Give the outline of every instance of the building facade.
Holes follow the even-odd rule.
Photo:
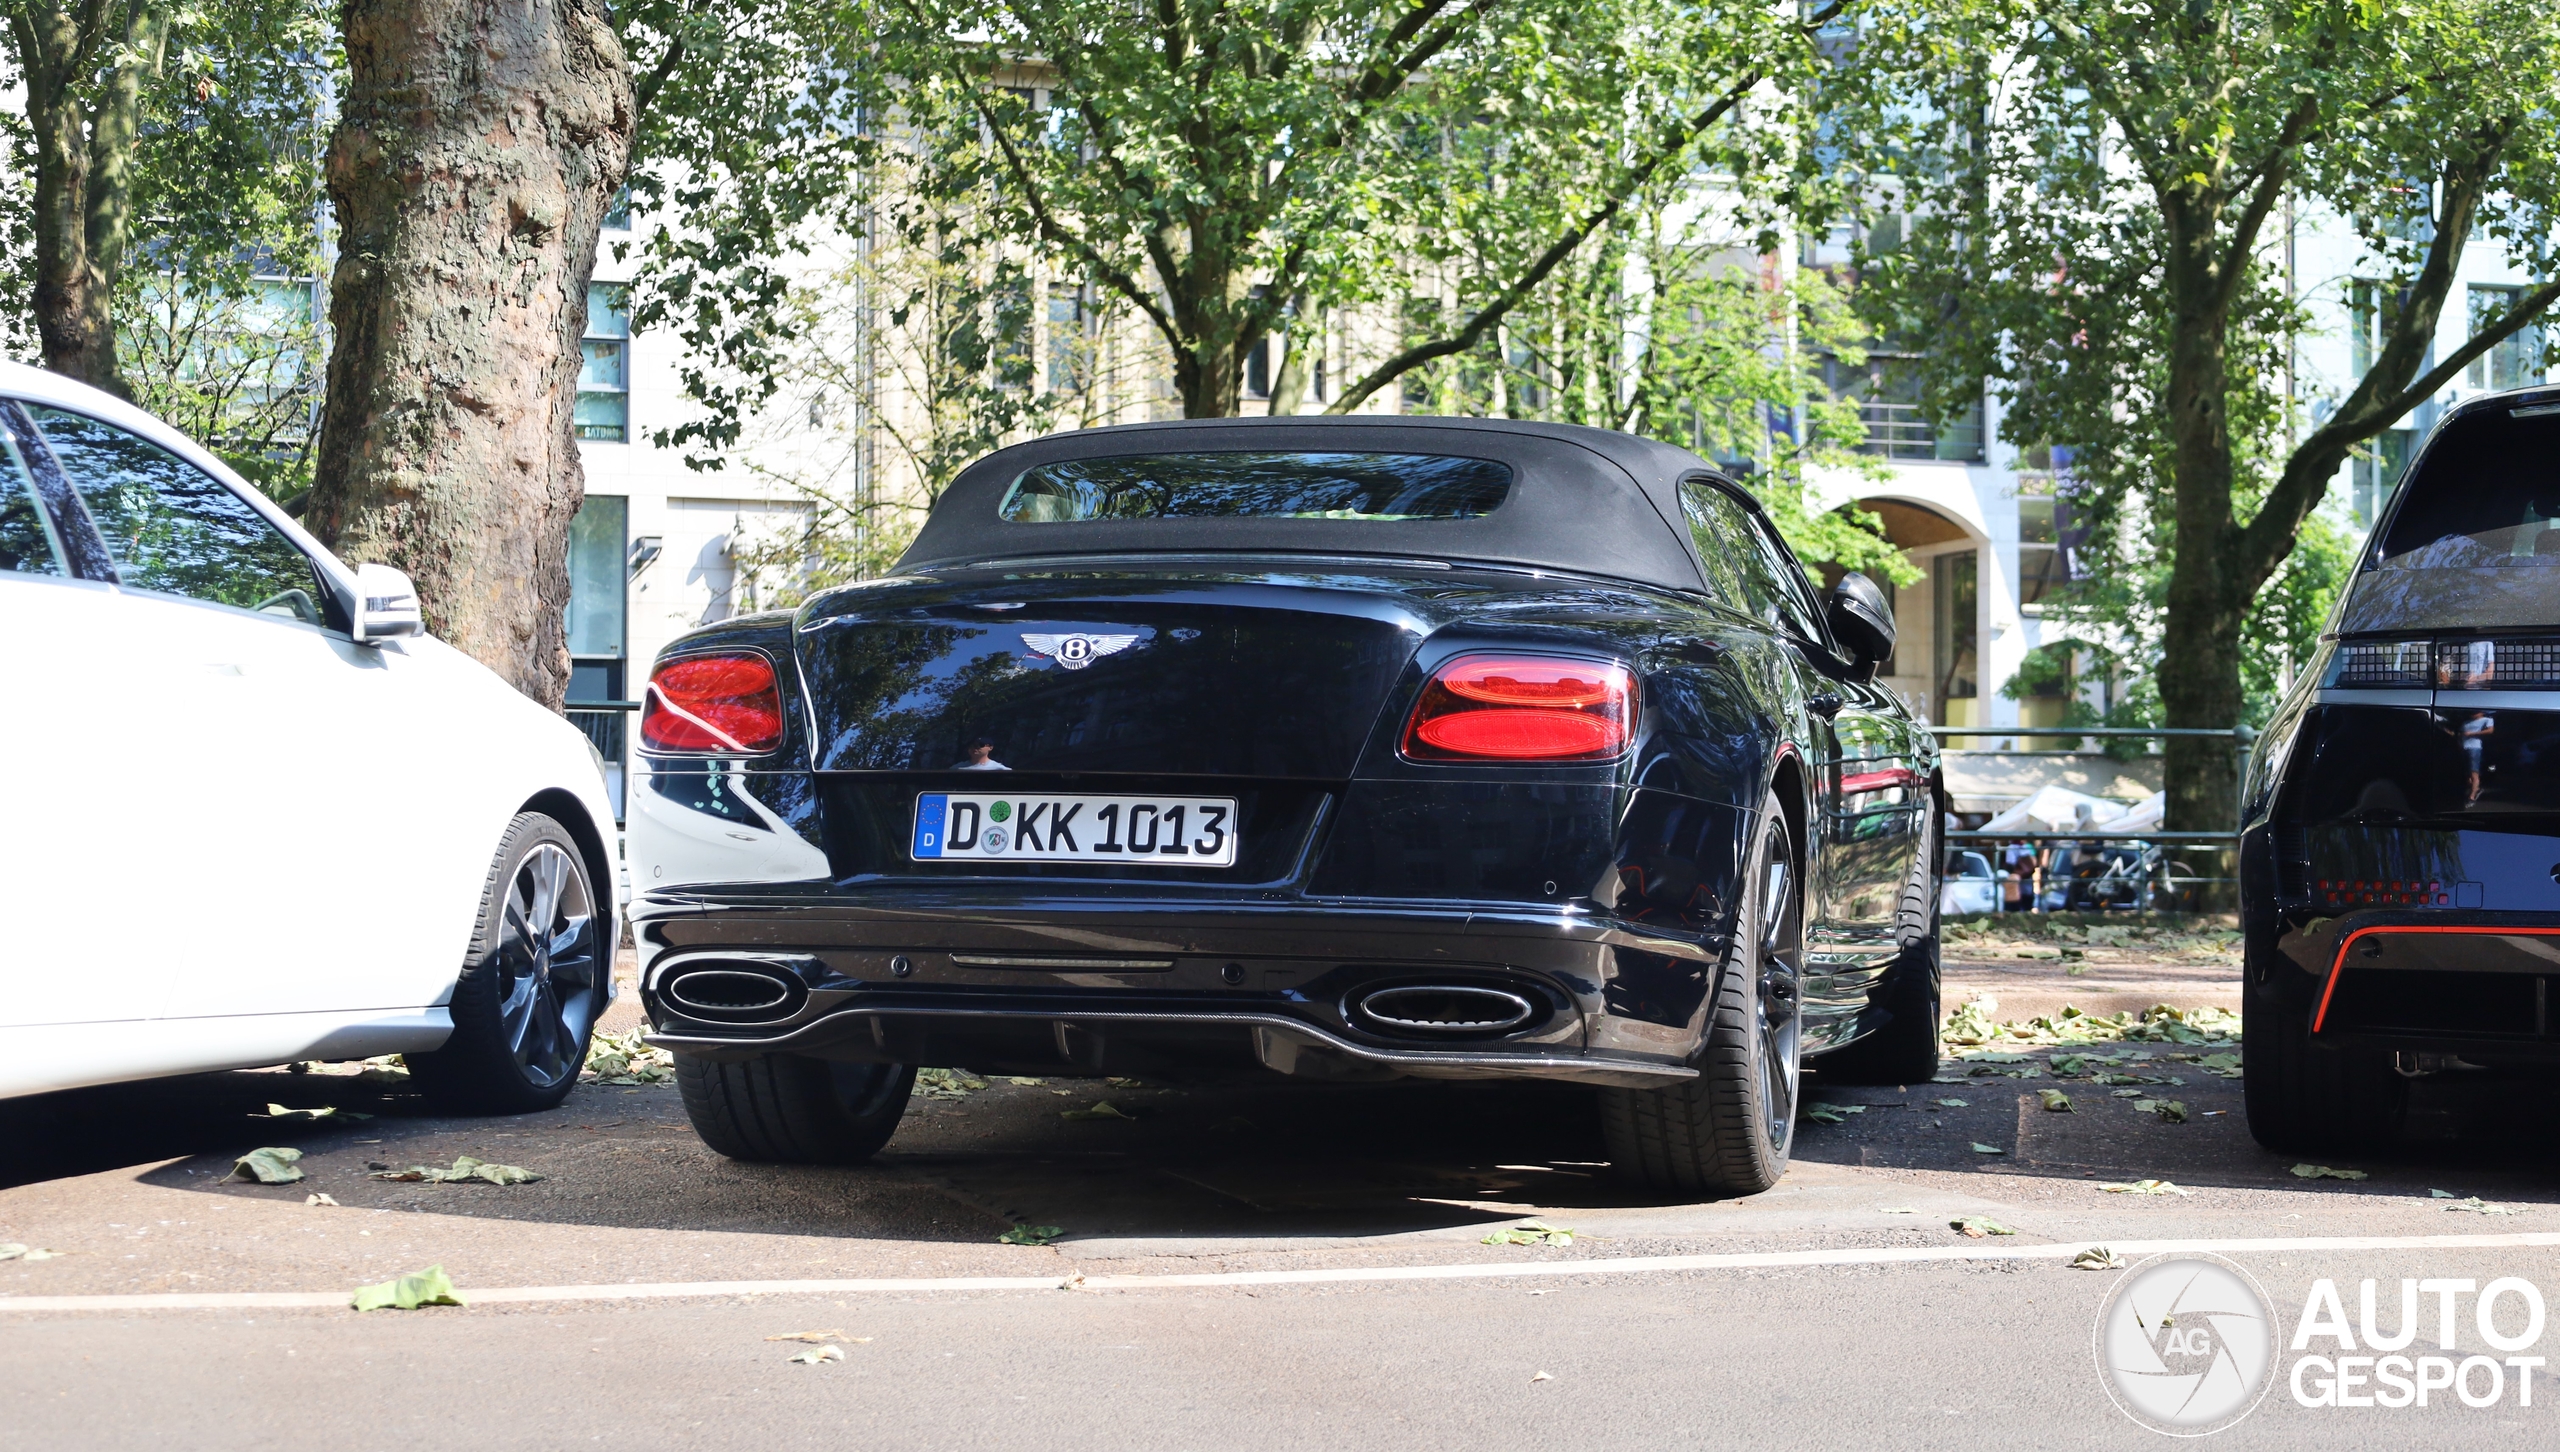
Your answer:
[[[607,246],[594,288],[578,419],[589,494],[572,542],[572,702],[600,707],[579,716],[618,768],[628,757],[628,713],[656,653],[684,630],[772,603],[756,562],[812,519],[814,490],[914,489],[878,458],[877,433],[896,431],[895,403],[788,390],[758,434],[715,471],[697,470],[649,436],[688,414],[675,338],[631,331],[624,299],[630,268]],[[1814,481],[1823,503],[1857,502],[1875,513],[1918,577],[1893,591],[1900,641],[1885,678],[1930,721],[1955,728],[2057,725],[2074,695],[2103,711],[2119,681],[2046,678],[2044,694],[2004,692],[2032,651],[2074,637],[2047,605],[2077,565],[2063,531],[2068,450],[2024,449],[2001,438],[2001,399],[1990,391],[1973,414],[1936,428],[1920,419],[1906,361],[1881,352],[1827,383],[1856,397],[1886,477],[1840,471]],[[2288,226],[2282,244],[2290,285],[2323,326],[2297,349],[2291,382],[2298,430],[2314,426],[2368,367],[2389,300],[2375,264],[2345,228],[2305,217]],[[1145,349],[1125,347],[1084,290],[1048,286],[1026,329],[1035,388],[1076,394],[1051,420],[1062,428],[1177,415],[1168,386],[1149,386]],[[2470,393],[2543,381],[2543,332],[2533,328],[2491,353],[2341,471],[2323,510],[2357,536],[2374,521],[2418,439],[2447,405]],[[2468,251],[2435,344],[2441,356],[2530,283],[2493,243],[2475,243]],[[2156,764],[2131,763],[2074,776],[2100,795],[2138,796],[2158,787]],[[1360,337],[1339,326],[1314,344],[1324,363],[1302,407],[1321,409],[1325,372],[1338,379]],[[1277,339],[1248,364],[1246,412],[1265,410]],[[1807,246],[1804,263],[1829,268],[1849,261],[1845,232]],[[1393,413],[1413,405],[1388,388],[1362,410]],[[1972,745],[2034,746],[1994,737]],[[1990,798],[1958,809],[1994,810]],[[1116,391],[1095,381],[1118,374]]]

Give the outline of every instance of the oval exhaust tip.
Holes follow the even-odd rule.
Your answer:
[[[1536,1005],[1519,993],[1477,985],[1403,985],[1375,989],[1356,1000],[1357,1014],[1380,1026],[1404,1033],[1473,1034],[1497,1033],[1520,1027],[1537,1015]]]
[[[793,997],[793,986],[774,975],[738,969],[697,969],[680,974],[669,981],[661,992],[671,1001],[684,1008],[715,1015],[736,1015],[781,1007]]]

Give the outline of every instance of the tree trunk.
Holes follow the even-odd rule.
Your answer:
[[[2228,413],[2228,306],[2213,259],[2220,229],[2211,224],[2215,208],[2202,204],[2186,209],[2166,208],[2172,251],[2167,263],[2172,325],[2167,406],[2171,434],[2174,549],[2159,685],[2167,726],[2179,728],[2231,728],[2241,712],[2240,641],[2247,611],[2230,589],[2235,532],[2232,494],[2235,466]],[[2165,743],[2166,827],[2172,830],[2225,830],[2235,825],[2238,761],[2232,740],[2171,736]]]
[[[343,238],[330,303],[334,345],[310,517],[321,536],[348,559],[392,562],[415,578],[433,629],[532,697],[558,709],[566,692],[567,533],[584,488],[572,422],[589,283],[603,211],[623,178],[633,123],[632,87],[619,41],[600,0],[348,0],[342,14],[351,81],[326,171]]]
[[[35,161],[33,310],[45,368],[120,396],[130,396],[118,364],[112,301],[129,236],[131,175],[139,133],[143,81],[160,68],[169,22],[168,8],[154,0],[132,0],[122,7],[84,13],[88,26],[56,6],[26,6],[10,13],[9,32],[24,87]]]

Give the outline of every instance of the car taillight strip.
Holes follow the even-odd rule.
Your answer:
[[[1632,674],[1623,663],[1571,657],[1489,652],[1458,657],[1440,666],[1426,682],[1403,735],[1403,754],[1417,761],[1569,762],[1613,759],[1625,751],[1634,725],[1635,689]]]
[[[2333,684],[2339,687],[2432,688],[2441,690],[2560,689],[2560,640],[2541,638],[2425,640],[2351,644],[2341,647]]]
[[[688,657],[659,664],[647,688],[641,725],[644,750],[693,754],[761,754],[781,744],[783,720],[778,684],[771,663],[760,655],[737,654]]]

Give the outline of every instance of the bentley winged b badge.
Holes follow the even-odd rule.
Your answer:
[[[1025,632],[1021,637],[1026,649],[1033,655],[1054,658],[1064,669],[1075,670],[1082,669],[1097,659],[1118,653],[1134,644],[1138,638],[1135,634],[1100,635],[1080,633],[1054,634]]]

